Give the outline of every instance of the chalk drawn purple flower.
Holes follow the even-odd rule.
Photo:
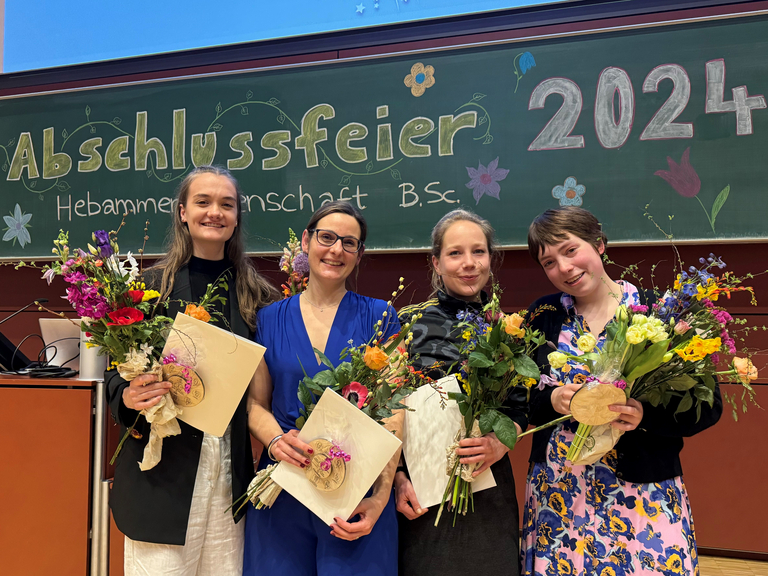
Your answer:
[[[690,147],[684,151],[679,166],[669,155],[667,159],[669,170],[658,170],[654,174],[662,178],[676,191],[682,196],[691,198],[697,196],[701,187],[701,182],[699,177],[695,170],[691,165],[689,159],[690,151]]]
[[[2,216],[7,226],[3,237],[3,241],[8,241],[12,240],[15,246],[17,239],[22,249],[27,243],[31,243],[31,237],[27,228],[32,227],[28,224],[32,217],[32,214],[23,214],[19,204],[17,203],[14,210],[10,216]]]
[[[586,193],[586,189],[584,185],[577,184],[577,180],[573,177],[567,177],[564,184],[553,187],[552,192],[552,196],[559,200],[560,206],[581,206],[583,202],[582,196]]]
[[[477,205],[484,194],[499,199],[500,189],[499,181],[503,180],[507,177],[509,170],[498,168],[499,157],[493,160],[485,167],[480,163],[478,163],[478,168],[466,167],[468,174],[471,179],[466,185],[466,187],[472,189],[474,198]]]

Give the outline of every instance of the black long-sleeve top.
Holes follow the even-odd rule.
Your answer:
[[[692,436],[714,425],[720,418],[723,406],[719,386],[715,387],[713,406],[703,403],[700,417],[697,422],[695,409],[674,415],[682,397],[674,397],[665,408],[662,404],[656,407],[645,401],[642,402],[643,418],[637,429],[624,433],[615,448],[617,452],[617,477],[628,482],[639,483],[659,482],[683,474],[679,455],[684,443],[683,438]],[[548,342],[556,343],[567,315],[565,308],[561,304],[562,293],[557,293],[539,299],[530,306],[528,316],[543,305],[552,306],[554,310],[544,310],[533,319],[530,326],[543,332]],[[551,397],[554,387],[548,386],[542,390],[532,389],[530,401],[530,421],[535,427],[544,424],[562,416],[552,408]],[[531,463],[545,461],[547,448],[554,426],[534,434],[530,459]],[[539,348],[534,359],[543,374],[548,374],[550,369],[547,356],[552,350],[546,345]],[[641,290],[639,294],[641,305],[654,298],[652,292],[645,292]]]

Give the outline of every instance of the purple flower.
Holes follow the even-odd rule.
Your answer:
[[[629,310],[634,313],[643,313],[643,314],[648,312],[648,306],[644,305],[636,305],[633,304],[629,305]]]
[[[486,194],[499,200],[500,188],[498,182],[505,179],[509,172],[509,170],[498,168],[498,157],[488,164],[487,168],[478,162],[478,168],[466,167],[468,174],[471,179],[466,185],[466,187],[472,189],[474,198],[477,205],[484,194]]]
[[[293,271],[300,275],[304,276],[309,273],[309,267],[308,258],[307,254],[302,251],[294,257],[293,266]]]
[[[97,247],[102,258],[107,258],[114,253],[110,243],[109,235],[106,231],[102,230],[98,230],[93,233],[94,241],[97,243]]]
[[[53,268],[49,268],[49,269],[45,271],[42,277],[42,278],[46,280],[49,286],[51,284],[55,276],[55,271]]]
[[[64,280],[69,283],[84,282],[88,280],[87,276],[83,272],[77,271],[65,275]]]
[[[716,309],[713,313],[716,319],[721,326],[723,326],[733,320],[732,316],[728,312],[724,310]]]
[[[110,309],[106,299],[98,293],[98,289],[94,286],[87,284],[74,284],[67,288],[67,299],[80,317],[89,317],[98,320],[106,316]]]
[[[701,184],[699,176],[689,162],[690,147],[684,151],[679,165],[670,157],[666,157],[670,170],[657,170],[654,174],[661,177],[682,196],[691,198],[697,196],[700,190]]]

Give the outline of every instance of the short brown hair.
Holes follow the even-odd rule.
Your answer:
[[[321,219],[331,214],[338,213],[347,215],[353,217],[357,222],[360,228],[360,243],[364,245],[367,235],[367,223],[361,212],[353,205],[349,201],[343,200],[338,200],[325,203],[314,212],[309,221],[306,227],[306,231],[314,230]]]
[[[498,258],[500,253],[497,248],[494,229],[490,223],[485,219],[465,208],[458,208],[449,212],[442,217],[434,227],[431,234],[431,255],[439,259],[443,246],[444,236],[449,227],[456,222],[461,221],[466,221],[471,222],[479,226],[483,233],[486,239],[489,256],[491,260],[491,265]],[[443,289],[442,280],[430,262],[430,267],[432,271],[432,278],[431,282],[434,295],[439,290]]]
[[[568,206],[555,209],[550,209],[536,217],[529,227],[528,234],[528,248],[531,256],[537,263],[541,254],[547,246],[552,246],[567,239],[569,234],[577,237],[592,245],[598,251],[601,244],[607,248],[608,239],[602,230],[602,225],[592,213],[585,209],[573,206]]]

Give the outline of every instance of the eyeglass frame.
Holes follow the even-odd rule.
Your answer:
[[[342,248],[345,252],[353,254],[359,253],[364,247],[364,243],[358,238],[354,236],[341,236],[332,230],[315,228],[311,229],[307,229],[307,231],[310,235],[315,234],[316,240],[320,245],[328,248],[333,247],[340,239]],[[330,244],[325,244],[320,241],[316,233],[321,232],[332,234],[337,238]],[[358,243],[358,247],[356,251],[351,251],[344,247],[344,239],[355,239]]]

